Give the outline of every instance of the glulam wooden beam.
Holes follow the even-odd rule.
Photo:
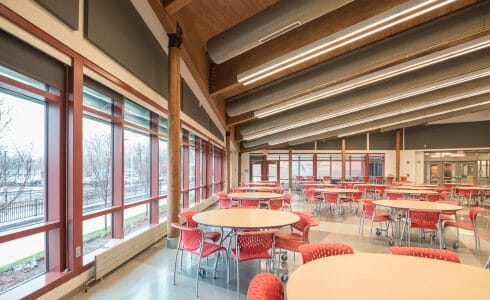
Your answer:
[[[168,169],[168,184],[167,189],[168,193],[167,208],[167,247],[174,249],[177,245],[178,230],[172,227],[171,223],[179,221],[178,215],[180,206],[181,190],[181,126],[180,122],[181,98],[180,52],[180,48],[182,41],[181,37],[179,33],[173,33],[168,35],[169,39],[169,61],[168,66],[169,70],[168,83],[169,92],[168,107],[168,154],[169,160]]]

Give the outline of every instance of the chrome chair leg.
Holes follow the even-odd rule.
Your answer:
[[[177,264],[180,248],[180,244],[181,242],[179,237],[178,247],[177,245],[176,254],[174,265],[173,283],[175,286],[176,282],[176,272]],[[182,257],[181,260],[182,262]],[[182,250],[181,252],[183,252]]]
[[[198,265],[197,264],[196,280],[196,297],[198,297],[198,290],[199,276],[201,265],[201,256],[199,256]]]

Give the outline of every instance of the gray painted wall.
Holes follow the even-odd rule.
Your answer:
[[[62,21],[67,25],[74,30],[78,30],[79,26],[78,27],[79,21],[79,0],[34,0],[42,6],[52,14]]]

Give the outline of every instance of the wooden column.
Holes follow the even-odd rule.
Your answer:
[[[288,173],[289,189],[292,190],[292,148],[290,145],[289,150],[288,156],[289,164]]]
[[[231,170],[231,165],[230,146],[230,133],[228,130],[226,133],[226,193],[228,193],[230,192],[230,188]]]
[[[242,153],[238,152],[238,175],[237,180],[239,186],[241,182],[241,168],[242,164],[241,159],[241,154]]]
[[[342,176],[341,178],[343,182],[346,178],[346,143],[345,138],[342,138],[341,143],[341,172]]]
[[[395,172],[396,172],[395,176],[395,180],[398,181],[400,181],[400,159],[401,141],[401,131],[399,128],[396,132],[396,168]]]
[[[169,41],[169,58],[168,87],[169,91],[168,108],[168,150],[169,162],[168,185],[167,189],[168,193],[167,212],[167,247],[172,248],[176,248],[177,244],[178,230],[172,227],[170,223],[179,221],[178,215],[180,206],[181,186],[181,142],[180,137],[181,133],[180,114],[181,109],[180,105],[181,101],[180,52],[180,48],[182,41],[180,33],[173,33],[168,35]]]
[[[313,154],[313,158],[312,165],[313,170],[312,174],[315,180],[317,179],[317,154],[315,154],[317,153]],[[316,152],[316,149],[315,150]]]

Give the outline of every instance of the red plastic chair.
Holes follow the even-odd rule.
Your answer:
[[[284,288],[281,282],[277,277],[270,273],[260,273],[255,275],[250,283],[248,290],[247,296],[247,300],[284,300]]]
[[[199,273],[201,269],[201,260],[213,254],[223,250],[227,256],[227,252],[225,248],[219,245],[213,243],[205,242],[204,234],[201,230],[197,228],[193,228],[176,223],[172,223],[171,226],[175,228],[180,230],[180,236],[176,253],[174,268],[173,284],[176,285],[176,270],[178,257],[180,252],[186,252],[190,253],[199,257],[196,276],[196,297],[198,297],[198,291]],[[217,264],[219,257],[215,260],[214,273],[214,277],[216,274],[216,270]],[[182,256],[181,258],[181,264],[182,262]]]
[[[312,203],[315,202],[317,203],[317,209],[320,202],[321,198],[317,196],[317,193],[312,189],[310,190],[306,190],[305,193],[305,201],[308,201],[310,205],[310,209],[312,207]]]
[[[232,201],[227,195],[227,194],[223,192],[219,192],[217,193],[219,200],[220,208],[222,209],[226,209],[239,206],[237,202],[236,201]]]
[[[435,202],[439,201],[439,195],[437,194],[430,194],[426,196],[426,200],[430,202]]]
[[[414,228],[424,230],[421,232],[425,232],[425,230],[430,230],[431,232],[430,238],[431,246],[436,235],[438,230],[439,213],[435,212],[429,212],[410,210],[409,213],[410,222],[405,222],[402,231],[402,237],[406,226],[408,223],[408,244],[410,247],[410,231]],[[442,237],[440,237],[441,248],[442,246]]]
[[[388,199],[392,200],[396,200],[403,199],[403,194],[399,193],[389,193],[387,194],[388,198]]]
[[[386,182],[391,185],[394,180],[394,177],[392,176],[387,176],[386,178]]]
[[[490,242],[490,234],[486,233],[478,233],[478,237],[489,242]],[[490,254],[485,265],[484,266],[485,269],[490,269]]]
[[[376,176],[375,179],[376,184],[381,184],[383,183],[383,179],[385,179],[381,176]]]
[[[455,252],[444,250],[427,248],[413,247],[390,247],[391,254],[398,255],[410,256],[426,258],[441,260],[456,263],[460,263],[460,260],[458,256]]]
[[[406,182],[408,180],[407,176],[401,176],[400,179],[401,182]]]
[[[352,179],[353,182],[358,182],[359,181],[359,177],[357,176],[353,176]]]
[[[239,294],[239,266],[240,262],[259,259],[257,260],[265,259],[268,271],[272,265],[272,259],[274,251],[274,247],[275,235],[279,230],[265,230],[263,231],[236,231],[236,237],[235,248],[231,248],[232,257],[236,263],[237,266],[236,271],[237,293]],[[231,238],[230,240],[230,247],[231,245]]]
[[[332,205],[336,211],[338,211],[339,199],[338,193],[332,193],[324,192],[323,194],[323,198],[328,207],[329,211],[332,211]]]
[[[459,194],[459,198],[458,202],[462,205],[466,204],[467,205],[473,205],[473,193],[472,191],[467,189],[463,189],[459,188],[458,190]]]
[[[287,209],[291,210],[292,208],[291,202],[292,200],[293,194],[286,194],[288,193],[284,194],[283,209]]]
[[[449,192],[450,191],[444,190],[439,192],[439,196],[442,201],[446,201],[448,196],[449,196]]]
[[[381,199],[383,197],[385,189],[385,186],[376,186],[375,189],[375,193],[378,199]]]
[[[195,222],[192,218],[196,213],[197,212],[191,210],[187,210],[180,213],[179,216],[185,219],[186,221],[187,226],[193,228],[198,228],[198,223]],[[221,237],[221,233],[220,232],[216,232],[210,231],[212,232],[204,232],[204,239],[207,240],[211,241],[215,243],[219,241]]]
[[[457,230],[457,239],[458,240],[453,243],[453,248],[458,248],[459,238],[459,229],[463,229],[471,231],[475,232],[474,233],[475,243],[475,247],[478,252],[480,252],[480,245],[478,229],[476,225],[476,219],[479,213],[485,211],[485,209],[480,207],[475,207],[470,209],[469,214],[470,222],[472,223],[468,223],[453,221],[448,221],[444,223],[444,227],[455,227]]]
[[[362,177],[364,182],[365,183],[369,183],[370,182],[370,178],[372,177],[369,176],[364,176]]]
[[[277,199],[273,199],[269,200],[269,208],[273,210],[281,210],[283,208],[283,204],[284,198],[279,198]]]
[[[336,243],[322,243],[320,244],[309,244],[300,246],[299,250],[302,255],[303,260],[303,264],[307,263],[314,260],[331,256],[350,254],[354,254],[352,247],[346,244]]]
[[[367,218],[371,219],[370,232],[370,242],[372,237],[372,231],[374,223],[379,223],[381,227],[380,230],[376,229],[377,233],[386,230],[386,236],[388,239],[388,232],[390,224],[394,225],[394,221],[389,214],[383,213],[378,213],[372,199],[364,199],[362,203],[363,203],[363,210],[360,219],[360,226],[359,230],[361,234],[363,234],[364,224],[364,220]],[[382,224],[386,221],[386,229],[383,229]]]
[[[323,176],[322,179],[323,182],[330,182],[331,178],[331,176]]]

